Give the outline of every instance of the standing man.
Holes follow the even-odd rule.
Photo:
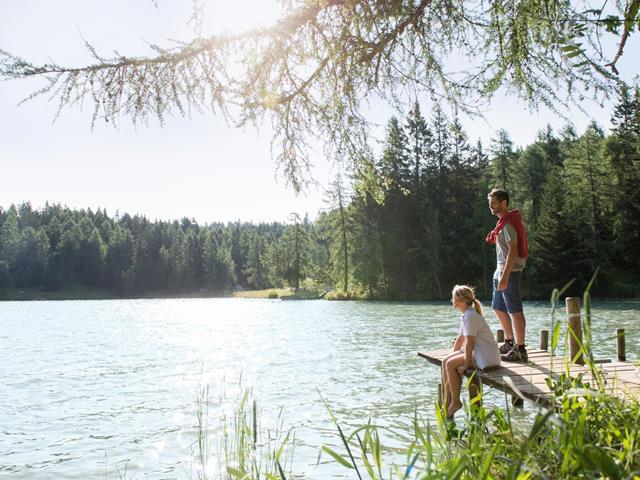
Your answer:
[[[525,334],[526,322],[523,310],[520,291],[522,275],[528,254],[528,243],[526,230],[519,210],[509,210],[509,192],[499,189],[493,189],[487,196],[491,213],[499,217],[496,226],[486,237],[486,242],[490,244],[496,243],[497,265],[493,278],[493,292],[492,307],[505,333],[505,342],[500,347],[502,361],[527,362],[528,357],[525,345]]]

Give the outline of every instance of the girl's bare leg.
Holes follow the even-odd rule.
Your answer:
[[[441,369],[441,377],[443,392],[443,399],[445,407],[449,408],[448,407],[451,403],[452,399],[451,398],[450,381],[448,377],[448,373],[446,368],[446,364],[449,359],[456,356],[460,355],[461,351],[454,351],[448,355],[442,360]]]
[[[450,399],[451,400],[447,405],[447,417],[451,417],[458,410],[463,406],[460,400],[461,382],[462,380],[460,375],[456,369],[464,364],[464,352],[460,352],[455,355],[447,357],[445,364],[444,362],[448,382]]]

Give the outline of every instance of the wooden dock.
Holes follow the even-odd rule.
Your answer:
[[[565,358],[553,356],[543,349],[529,350],[529,363],[503,362],[501,366],[477,371],[474,378],[479,382],[512,395],[514,399],[520,398],[513,388],[515,386],[522,396],[536,403],[549,406],[552,396],[546,378],[558,379],[563,373],[576,377],[583,373],[583,382],[588,383],[595,388],[595,383],[589,367],[568,362]],[[595,367],[602,376],[605,382],[605,391],[624,398],[640,398],[640,377],[637,366],[628,362],[618,361],[607,363],[599,363]],[[436,365],[440,366],[444,358],[451,352],[451,348],[417,353],[419,356]],[[471,377],[475,370],[470,369],[465,372],[466,377]]]
[[[529,359],[528,363],[502,362],[502,366],[479,370],[468,369],[464,375],[470,378],[468,385],[470,399],[476,398],[481,391],[482,383],[512,395],[514,405],[521,405],[524,398],[545,406],[550,406],[553,397],[547,379],[558,380],[564,374],[575,378],[582,375],[582,383],[595,390],[599,389],[598,381],[603,381],[604,391],[624,399],[640,400],[640,372],[636,365],[626,361],[625,332],[620,328],[616,330],[617,361],[603,360],[595,362],[594,371],[584,364],[582,349],[582,328],[580,312],[580,299],[576,297],[566,297],[568,354],[569,359],[551,355],[548,351],[549,331],[545,330],[540,331],[539,349],[529,349],[528,354]],[[436,365],[441,366],[443,359],[450,353],[452,349],[418,352],[418,355]],[[498,343],[504,341],[504,331],[498,330],[495,335]],[[441,385],[438,389],[439,401],[441,401]]]

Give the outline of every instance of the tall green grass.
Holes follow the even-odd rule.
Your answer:
[[[260,411],[250,389],[245,389],[237,399],[232,414],[223,414],[218,418],[213,420],[214,424],[212,429],[212,419],[209,412],[209,387],[205,386],[200,391],[196,399],[196,440],[194,446],[194,454],[198,480],[230,479],[254,480],[260,479],[271,480],[285,480],[291,476],[291,463],[295,439],[292,431],[283,429],[282,409],[278,414],[274,425],[266,426],[261,424]]]

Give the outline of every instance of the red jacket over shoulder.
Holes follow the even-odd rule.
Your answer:
[[[503,229],[506,224],[511,224],[516,230],[518,237],[517,245],[518,251],[518,256],[521,258],[528,258],[528,242],[526,230],[522,220],[521,210],[515,209],[510,211],[509,211],[499,218],[494,229],[486,235],[486,244],[495,244],[499,233]]]

